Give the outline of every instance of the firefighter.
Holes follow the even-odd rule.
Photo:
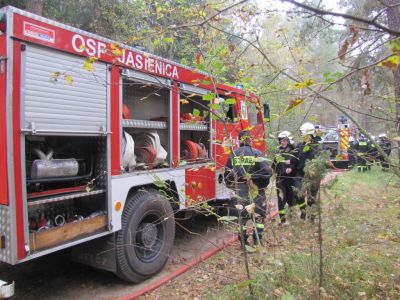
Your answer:
[[[367,158],[367,166],[368,170],[371,170],[371,167],[373,163],[377,160],[378,153],[377,149],[373,143],[372,141],[376,141],[376,140],[375,136],[371,136],[372,140],[368,140],[369,148]]]
[[[278,201],[278,207],[281,224],[286,224],[286,208],[285,210],[286,203],[290,208],[296,205],[296,201],[293,188],[294,186],[294,179],[296,159],[294,155],[294,148],[291,142],[291,133],[288,131],[284,131],[278,134],[279,150],[273,162],[272,167],[276,174],[276,186]]]
[[[356,143],[354,148],[356,152],[357,160],[357,164],[358,172],[365,172],[367,169],[367,155],[370,150],[370,144],[369,144],[367,139],[366,138],[363,134],[360,134],[358,141]]]
[[[356,163],[355,146],[355,140],[353,136],[350,136],[349,139],[349,146],[348,150],[349,160],[349,168],[353,168]]]
[[[237,188],[236,194],[238,195],[233,202],[238,214],[242,215],[242,224],[239,225],[251,223],[251,215],[254,213],[264,219],[266,214],[265,205],[265,188],[268,186],[271,175],[271,170],[267,162],[262,156],[261,152],[251,146],[253,138],[248,131],[244,130],[239,133],[240,147],[233,152],[227,162],[226,169],[224,175],[227,186],[231,188]],[[252,233],[254,243],[257,243],[257,234],[260,241],[262,240],[263,225],[260,221],[255,223],[256,230],[253,228],[243,228],[245,244],[248,244],[249,233]],[[258,193],[253,202],[250,192],[253,185],[257,187]]]
[[[295,154],[297,158],[295,182],[295,187],[297,191],[296,201],[301,211],[301,218],[304,219],[306,218],[306,206],[313,208],[316,202],[316,197],[319,190],[319,186],[313,183],[310,184],[304,194],[301,191],[305,175],[304,169],[307,161],[309,161],[315,158],[321,150],[318,141],[315,137],[315,128],[313,124],[307,122],[300,127],[300,131],[303,138],[303,142],[299,143],[296,147]],[[315,217],[315,213],[313,211],[311,214],[311,220],[313,221]],[[306,201],[306,197],[307,195],[307,203]]]
[[[390,156],[391,150],[391,143],[389,139],[385,133],[379,135],[379,145],[385,153],[389,156]],[[380,155],[379,153],[377,158],[381,165],[382,171],[387,171],[389,167],[389,165],[388,163],[381,154]]]

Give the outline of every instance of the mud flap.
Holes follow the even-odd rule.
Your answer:
[[[8,298],[14,295],[14,282],[10,283],[5,282],[0,280],[0,299]]]
[[[73,248],[71,257],[73,261],[94,267],[95,268],[113,272],[116,272],[115,243],[114,233],[111,235],[96,239],[83,244],[78,245]]]

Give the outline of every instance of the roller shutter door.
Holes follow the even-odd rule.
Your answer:
[[[22,129],[34,129],[38,132],[89,133],[103,133],[107,128],[107,65],[95,61],[93,73],[82,68],[85,58],[34,45],[27,45],[22,57],[22,84],[23,88],[22,93],[23,100],[22,113]],[[64,78],[64,74],[71,76],[73,81],[70,85]],[[56,72],[61,72],[56,81],[52,80],[52,75]]]

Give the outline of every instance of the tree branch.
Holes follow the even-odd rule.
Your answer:
[[[391,29],[378,23],[373,19],[369,19],[363,18],[348,14],[335,12],[330,12],[322,9],[316,8],[300,2],[293,0],[281,0],[284,2],[290,3],[298,7],[302,8],[306,10],[311,11],[318,15],[329,15],[337,17],[342,17],[342,18],[351,20],[367,24],[380,29],[386,32],[396,36],[400,36],[400,31]]]

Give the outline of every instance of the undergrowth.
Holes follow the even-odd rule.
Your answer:
[[[265,249],[250,256],[253,262],[262,262],[260,268],[253,268],[252,279],[225,286],[222,290],[209,292],[208,299],[251,299],[247,289],[248,284],[252,284],[256,299],[400,299],[400,182],[398,178],[375,167],[371,171],[363,173],[351,171],[338,177],[333,184],[321,190],[323,238],[323,285],[318,291],[319,265],[319,256],[316,224],[301,221],[295,214],[288,227],[278,227],[272,224],[266,233],[269,237]]]

